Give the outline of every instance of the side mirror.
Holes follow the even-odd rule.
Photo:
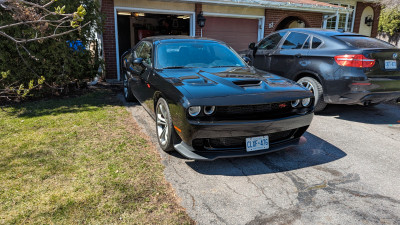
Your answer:
[[[135,59],[134,59],[132,63],[135,64],[142,64],[143,60],[143,58],[137,58]]]
[[[243,60],[248,64],[252,61],[251,60],[250,58],[246,56],[242,56]]]
[[[249,44],[248,48],[252,50],[256,49],[255,48],[255,43],[253,42]]]

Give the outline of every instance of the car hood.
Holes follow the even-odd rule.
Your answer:
[[[162,76],[179,90],[185,93],[191,103],[198,105],[210,104],[215,105],[231,105],[232,101],[237,103],[242,102],[249,104],[262,104],[266,102],[275,102],[290,101],[303,98],[312,97],[312,93],[294,82],[285,78],[250,67],[225,67],[223,68],[200,68],[178,69],[166,69],[157,72]]]

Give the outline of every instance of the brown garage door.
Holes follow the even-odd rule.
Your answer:
[[[229,18],[219,17],[206,17],[206,24],[203,30],[203,37],[206,37],[224,41],[225,42],[232,47],[237,51],[243,50],[248,48],[249,43],[257,41],[258,33],[258,19]]]

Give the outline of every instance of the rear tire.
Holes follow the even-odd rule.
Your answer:
[[[123,74],[123,91],[124,97],[127,102],[130,102],[135,101],[135,98],[133,94],[132,93],[131,89],[126,72],[124,73]]]
[[[304,87],[312,91],[314,95],[315,99],[314,107],[315,107],[314,111],[317,112],[321,112],[327,105],[328,104],[324,102],[323,97],[323,89],[321,84],[315,79],[311,77],[303,77],[296,82],[300,84]]]
[[[161,148],[163,151],[168,152],[174,151],[174,141],[176,136],[175,131],[173,127],[172,121],[169,108],[167,103],[164,98],[160,98],[157,103],[156,108],[156,127],[157,139]]]

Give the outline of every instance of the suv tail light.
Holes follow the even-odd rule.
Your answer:
[[[371,59],[367,58],[363,55],[359,54],[351,55],[349,55],[345,54],[347,55],[339,55],[334,57],[335,60],[338,65],[348,67],[368,68],[373,67],[375,64],[375,59]]]

